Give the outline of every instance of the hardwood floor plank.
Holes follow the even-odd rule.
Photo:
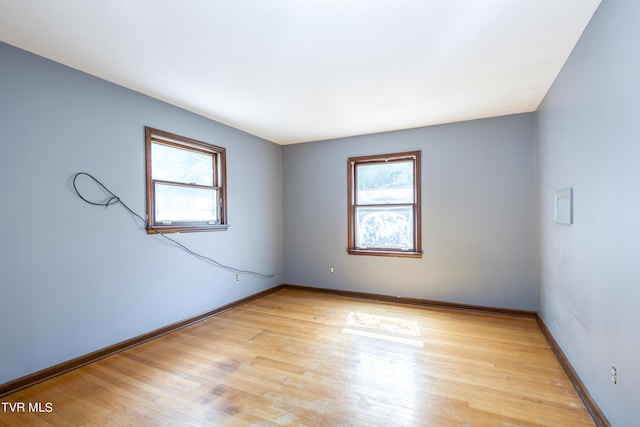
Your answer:
[[[364,426],[379,425],[406,426],[585,426],[594,425],[534,319],[493,314],[406,305],[285,288],[221,314],[3,398],[3,402],[52,402],[52,412],[0,412],[0,425],[86,426],[125,425],[151,426],[248,425]]]

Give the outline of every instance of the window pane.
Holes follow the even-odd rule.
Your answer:
[[[406,207],[402,207],[376,208],[362,207],[356,207],[357,234],[356,237],[356,247],[361,248],[380,248],[413,249],[413,209],[410,205]]]
[[[170,221],[217,221],[217,190],[213,189],[206,189],[169,185],[156,183],[155,188],[155,218],[156,222]]]
[[[183,183],[213,186],[213,166],[212,155],[201,153],[157,143],[153,143],[151,152],[152,160],[152,178],[155,180],[171,181]]]
[[[367,164],[361,164],[357,165],[357,200],[356,204],[384,204],[413,203],[414,194],[413,185],[413,162],[412,160],[383,163]]]

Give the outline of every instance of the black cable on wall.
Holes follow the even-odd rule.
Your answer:
[[[77,196],[85,202],[91,205],[109,207],[116,204],[120,204],[132,215],[140,220],[147,229],[149,225],[145,219],[130,208],[115,194],[110,190],[99,180],[87,172],[79,172],[74,175],[72,180],[73,188]],[[237,275],[248,275],[260,278],[272,278],[275,274],[263,274],[255,271],[238,269],[221,263],[212,258],[205,256],[190,249],[181,243],[174,239],[169,237],[162,233],[156,233],[191,255],[195,257],[210,263],[217,267],[231,272]],[[77,185],[77,181],[79,177],[85,177],[91,180],[107,193],[108,197],[106,201],[95,202],[90,200],[80,192]]]

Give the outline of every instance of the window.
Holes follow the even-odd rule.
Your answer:
[[[225,152],[224,148],[146,127],[146,180],[148,233],[165,233],[219,230],[228,228],[226,213],[226,185]]]
[[[348,158],[348,254],[414,257],[421,257],[420,196],[420,151],[391,154]]]

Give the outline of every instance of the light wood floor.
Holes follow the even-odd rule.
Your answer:
[[[593,426],[590,417],[533,319],[384,303],[297,290],[284,289],[210,319],[1,399],[6,402],[42,403],[43,413],[0,411],[0,425],[89,426],[125,425],[148,426],[300,425],[317,426]]]

